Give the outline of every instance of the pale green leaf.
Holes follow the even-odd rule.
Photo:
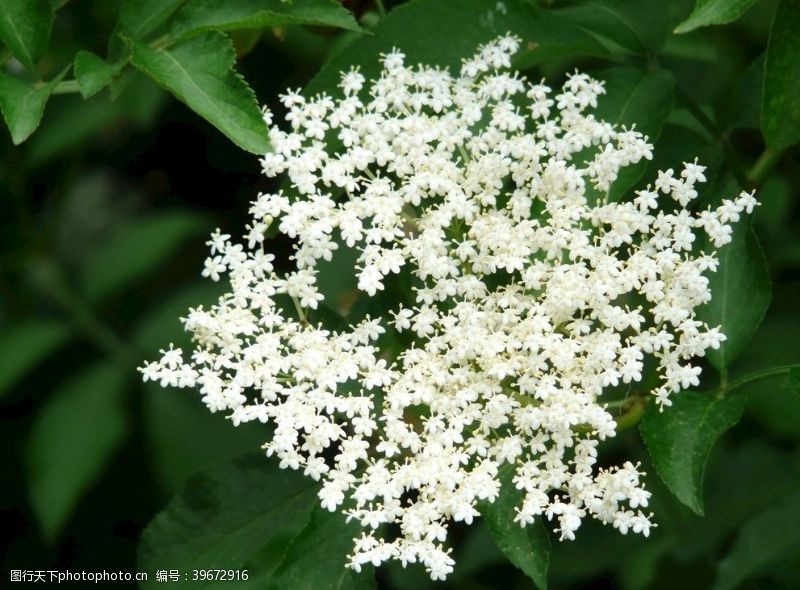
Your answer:
[[[720,398],[708,394],[687,391],[674,394],[670,398],[673,404],[662,411],[655,403],[649,404],[640,425],[640,431],[659,476],[678,499],[698,514],[703,514],[703,483],[706,464],[712,449],[719,437],[738,422],[741,417],[746,401],[744,395]]]
[[[795,0],[782,0],[776,11],[768,43],[761,111],[761,127],[768,145],[773,149],[783,149],[800,141],[800,80],[800,35],[800,3]]]
[[[85,98],[87,98],[95,94],[111,82],[114,77],[121,71],[123,64],[110,64],[93,53],[86,51],[79,51],[76,56],[74,62],[74,71],[81,95]]]
[[[759,575],[773,568],[779,568],[800,555],[800,492],[795,492],[753,518],[743,526],[733,545],[720,563],[717,576],[712,590],[732,590],[749,578]]]
[[[215,466],[190,478],[184,489],[145,529],[139,545],[139,568],[143,571],[178,569],[187,573],[195,569],[250,570],[254,564],[263,575],[268,575],[293,538],[299,534],[309,521],[312,511],[318,502],[315,482],[293,471],[278,469],[277,462],[259,454]],[[187,579],[169,583],[172,588],[192,588],[216,586],[229,589],[265,587],[254,579],[243,581],[232,580],[223,582],[193,581],[189,575]],[[160,588],[159,584],[152,575],[142,588]],[[323,545],[318,545],[315,554],[321,558],[329,549]],[[265,551],[265,547],[273,547],[273,551]]]
[[[711,25],[727,24],[740,18],[757,0],[698,0],[689,16],[676,27],[674,32],[680,34]]]
[[[290,2],[279,0],[229,0],[224,3],[213,0],[191,0],[178,12],[170,26],[168,34],[172,39],[179,39],[210,30],[218,30],[229,31],[247,29],[261,29],[269,27],[300,24],[329,26],[356,31],[361,30],[351,13],[334,0],[297,0]]]
[[[0,328],[0,396],[5,395],[16,382],[67,341],[70,335],[70,329],[65,325],[56,321],[31,318],[24,321]]]
[[[234,71],[235,53],[230,40],[221,33],[211,32],[198,36],[169,49],[155,49],[140,43],[132,42],[132,61],[134,65],[172,93],[189,107],[211,123],[242,148],[253,153],[262,155],[269,150],[267,129],[254,95],[248,84]]]
[[[547,590],[547,576],[550,558],[550,543],[548,533],[541,519],[523,528],[514,519],[516,514],[515,509],[521,507],[523,500],[522,492],[516,489],[513,482],[513,469],[506,465],[501,471],[502,488],[499,496],[493,503],[483,502],[478,507],[497,546],[515,566],[524,572],[536,585],[541,590]]]
[[[43,537],[48,541],[53,541],[61,531],[81,498],[101,476],[115,452],[125,439],[128,428],[124,405],[124,395],[127,376],[116,367],[99,364],[80,372],[57,389],[47,400],[35,418],[27,445],[28,486],[32,508],[39,522]]]
[[[10,131],[13,143],[17,145],[21,143],[31,135],[39,125],[47,102],[53,89],[65,75],[67,70],[65,70],[50,82],[39,86],[30,86],[14,76],[0,72],[0,107],[7,125]]]
[[[317,506],[312,514],[311,520],[304,530],[290,543],[283,560],[270,579],[266,587],[272,590],[367,590],[375,588],[374,574],[371,567],[365,567],[359,574],[346,566],[347,556],[352,552],[354,539],[360,537],[362,530],[357,522],[346,523],[346,516],[339,512],[329,512]]]
[[[110,240],[100,248],[95,249],[85,262],[81,270],[81,281],[84,295],[91,301],[99,301],[125,288],[151,273],[158,273],[163,264],[189,239],[200,236],[209,230],[201,215],[189,212],[167,212],[141,219],[133,220],[114,233]]]
[[[710,302],[697,310],[698,318],[713,327],[719,327],[726,338],[718,350],[708,349],[707,355],[710,362],[719,370],[727,368],[744,350],[760,325],[771,299],[771,289],[769,273],[762,249],[748,219],[744,219],[735,225],[731,242],[718,250],[719,266],[716,272],[709,275],[709,284],[712,297]],[[711,250],[712,246],[706,245],[704,250]]]
[[[53,19],[53,11],[49,0],[0,0],[0,39],[11,51],[18,60],[30,71],[35,71],[36,64],[46,49],[51,34]]]

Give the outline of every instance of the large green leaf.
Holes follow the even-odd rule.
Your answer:
[[[776,11],[770,35],[766,59],[764,84],[761,113],[761,128],[768,144],[772,149],[781,149],[792,145],[800,141],[800,75],[800,35],[797,34],[800,29],[800,3],[795,0],[782,0]]]
[[[259,454],[215,466],[190,478],[184,489],[145,529],[139,545],[139,566],[142,571],[178,569],[184,572],[207,569],[242,570],[257,566],[260,573],[269,575],[287,546],[306,526],[317,503],[315,482],[293,471],[279,469],[276,461]],[[253,581],[193,581],[189,575],[185,580],[170,583],[175,588],[192,588],[216,586],[229,589],[263,587]],[[330,549],[323,545],[317,545],[313,556],[322,559]],[[152,575],[142,588],[159,588],[159,584]],[[273,551],[264,551],[265,547],[272,547]]]
[[[32,318],[5,327],[0,330],[0,396],[5,395],[16,382],[57,349],[70,337],[70,329],[61,322]]]
[[[548,534],[541,518],[534,523],[523,528],[514,519],[517,509],[522,503],[522,493],[515,488],[513,481],[513,469],[506,465],[501,471],[502,488],[499,496],[493,503],[481,502],[480,511],[494,540],[498,547],[514,565],[524,572],[542,590],[547,589],[547,576],[550,558],[550,543]]]
[[[165,213],[134,220],[116,232],[110,240],[100,248],[96,249],[86,260],[81,271],[83,294],[93,301],[99,301],[117,292],[150,273],[156,273],[166,260],[191,238],[201,235],[208,230],[202,216],[188,211]]]
[[[68,70],[64,70],[55,78],[49,82],[41,85],[31,86],[11,75],[0,72],[0,107],[7,125],[10,131],[13,143],[17,145],[26,140],[39,125],[47,102],[52,91]]]
[[[140,43],[132,42],[132,62],[139,69],[148,75],[216,127],[242,148],[256,154],[265,154],[269,149],[267,130],[254,94],[242,77],[234,70],[235,52],[230,40],[221,33],[211,32],[193,38],[170,49],[155,49]]]
[[[719,370],[726,369],[745,348],[760,325],[771,299],[771,289],[769,273],[764,255],[757,238],[750,224],[750,219],[746,218],[735,224],[732,241],[719,251],[719,267],[709,278],[712,297],[710,302],[698,309],[697,316],[711,326],[719,326],[726,338],[718,350],[708,349],[707,354],[710,362]]]
[[[74,62],[74,71],[81,95],[85,98],[87,98],[95,94],[111,82],[114,77],[120,73],[123,63],[114,64],[110,64],[95,54],[87,51],[79,51],[76,56]]]
[[[416,0],[395,8],[372,30],[373,34],[358,37],[344,49],[335,54],[321,69],[305,90],[309,94],[333,90],[339,81],[341,72],[357,65],[368,79],[375,78],[380,70],[379,57],[393,48],[399,48],[406,54],[408,64],[423,63],[458,68],[463,58],[473,55],[478,45],[508,32],[518,35],[522,40],[521,54],[515,59],[519,67],[529,67],[548,59],[592,55],[607,55],[606,49],[590,34],[552,11],[541,9],[532,1],[512,0],[496,3],[479,0]]]
[[[703,482],[706,463],[713,446],[720,436],[738,422],[741,417],[746,401],[744,396],[718,398],[708,394],[687,391],[674,394],[671,398],[673,405],[661,411],[655,403],[649,404],[640,426],[640,431],[659,476],[678,499],[698,514],[703,514]]]
[[[0,39],[23,65],[31,71],[35,71],[35,65],[46,49],[51,34],[53,19],[53,10],[49,0],[0,0]]]
[[[301,24],[331,26],[360,32],[360,28],[350,12],[332,0],[296,0],[290,3],[280,0],[228,0],[223,3],[213,0],[190,0],[176,15],[167,33],[171,39],[179,39],[210,30],[221,30],[228,31],[246,29],[261,29],[275,26]]]
[[[630,52],[639,53],[654,53],[664,45],[669,29],[669,17],[666,4],[663,0],[640,0],[633,2],[626,0],[590,0],[558,10],[558,14],[589,32],[618,45]]]
[[[124,397],[127,376],[116,367],[99,364],[79,373],[54,392],[35,418],[27,445],[27,460],[30,500],[45,539],[51,541],[59,534],[81,497],[102,474],[103,470],[125,438],[127,431]]]
[[[651,144],[657,140],[672,109],[674,81],[672,74],[665,70],[646,70],[633,67],[616,67],[597,73],[598,77],[605,81],[606,94],[598,98],[597,117],[612,123],[629,128],[635,125],[637,130],[648,136]],[[648,166],[648,162],[644,160],[637,164],[624,168],[608,191],[608,200],[617,201],[641,178]]]
[[[361,529],[357,522],[346,523],[346,517],[338,512],[330,513],[317,505],[307,526],[289,545],[284,558],[267,585],[270,590],[367,590],[375,588],[374,574],[371,567],[365,567],[359,574],[346,567],[347,555],[352,552],[354,539],[360,536]]]
[[[757,0],[698,0],[690,15],[675,28],[675,33],[686,33],[695,29],[706,26],[730,23],[741,17]]]
[[[795,560],[800,553],[800,491],[787,496],[781,501],[755,517],[744,525],[730,550],[720,563],[717,578],[712,590],[731,590],[739,587],[742,582],[749,578],[765,572],[768,568],[775,567],[780,568],[788,561]]]

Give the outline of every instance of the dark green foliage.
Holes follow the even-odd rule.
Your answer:
[[[189,479],[184,489],[145,529],[139,548],[139,564],[142,570],[170,569],[177,564],[186,571],[194,569],[245,569],[262,572],[265,566],[262,560],[254,561],[265,546],[279,543],[285,546],[304,531],[316,504],[316,489],[313,481],[289,470],[282,470],[259,455],[252,455],[201,473]],[[182,587],[190,588],[209,585],[190,580],[183,580]],[[248,580],[242,583],[228,582],[242,588],[252,587],[252,582]],[[158,587],[158,583],[153,580],[142,587]]]
[[[796,75],[800,64],[800,38],[797,34],[800,23],[800,4],[793,0],[781,0],[774,18],[766,60],[762,108],[761,115],[761,123],[767,144],[774,149],[783,149],[800,142],[800,102],[797,97],[800,92],[800,78]]]
[[[44,569],[148,571],[147,587],[268,588],[275,590],[565,588],[672,589],[794,588],[800,578],[800,313],[800,40],[800,3],[795,0],[434,0],[337,2],[333,0],[0,0],[0,106],[7,131],[0,161],[0,434],[7,458],[0,525],[9,538],[1,559],[4,569]],[[399,46],[409,59],[454,68],[480,44],[508,31],[524,40],[514,65],[531,78],[557,86],[575,68],[606,81],[597,115],[644,132],[655,145],[654,160],[626,169],[609,191],[608,199],[623,200],[655,178],[655,171],[698,159],[709,168],[699,201],[712,207],[734,190],[756,190],[763,205],[736,225],[733,242],[721,251],[719,272],[710,277],[714,297],[700,315],[728,335],[720,350],[707,352],[699,390],[677,393],[663,413],[649,402],[640,424],[601,446],[600,465],[630,458],[647,471],[655,526],[647,540],[587,521],[573,542],[558,542],[546,518],[523,529],[512,522],[522,495],[509,481],[496,502],[479,506],[483,519],[470,527],[450,525],[456,568],[446,583],[433,584],[417,564],[354,573],[342,568],[360,527],[318,507],[318,484],[257,453],[271,427],[255,423],[235,429],[224,416],[209,414],[196,393],[140,384],[135,367],[171,344],[188,345],[179,320],[189,306],[212,303],[226,286],[200,279],[206,236],[216,227],[241,237],[249,200],[278,184],[261,178],[256,156],[271,149],[259,106],[282,112],[278,96],[287,87],[335,94],[340,71],[356,67],[369,78],[379,70],[378,56]],[[331,329],[399,302],[413,277],[402,275],[373,301],[355,300],[352,252],[342,246],[319,279],[331,299],[308,319]],[[197,583],[194,569],[247,569],[248,580]],[[277,240],[267,245],[283,266],[290,265],[291,244]],[[189,579],[158,584],[154,570],[179,568]],[[639,418],[635,412],[618,420],[630,428]]]
[[[669,489],[685,504],[698,514],[703,515],[703,485],[705,468],[714,444],[718,438],[739,421],[746,401],[743,397],[716,398],[712,395],[686,391],[675,396],[668,410],[663,410],[651,401],[640,426],[641,433],[657,472]]]

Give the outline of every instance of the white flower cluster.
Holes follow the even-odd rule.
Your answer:
[[[367,86],[357,69],[342,76],[343,97],[284,95],[289,130],[270,129],[274,150],[261,160],[266,176],[289,175],[291,194],[261,194],[252,206],[247,246],[233,243],[228,235],[213,234],[204,275],[216,280],[226,272],[232,289],[211,309],[193,308],[184,320],[197,345],[188,360],[175,348],[141,369],[146,380],[199,389],[210,410],[228,412],[234,424],[255,420],[274,423],[274,435],[264,448],[286,466],[323,482],[319,496],[325,509],[345,511],[365,528],[349,560],[352,568],[393,559],[422,563],[433,579],[444,579],[454,565],[445,543],[449,522],[473,522],[478,502],[493,502],[500,492],[499,471],[505,464],[523,498],[515,517],[521,527],[548,518],[562,539],[573,539],[583,519],[590,516],[623,532],[649,533],[648,497],[635,465],[597,469],[598,442],[615,434],[615,420],[599,398],[608,387],[641,382],[646,357],[652,359],[660,380],[652,394],[665,406],[671,394],[698,384],[700,369],[690,361],[724,341],[724,335],[695,318],[695,309],[711,298],[705,273],[716,269],[714,252],[696,253],[695,238],[701,229],[718,248],[730,240],[731,224],[757,204],[750,193],[695,214],[686,209],[704,178],[704,168],[696,163],[659,173],[656,183],[624,202],[608,202],[607,191],[623,167],[651,158],[652,147],[641,133],[596,119],[591,113],[604,86],[582,73],[570,76],[558,94],[509,70],[519,40],[507,35],[481,47],[455,77],[444,69],[407,66],[398,50],[384,56],[381,76]],[[356,251],[358,288],[368,297],[383,291],[392,275],[407,272],[415,281],[405,305],[378,319],[367,318],[339,332],[314,323],[315,310],[325,298],[316,285],[317,267],[343,249]],[[294,241],[294,271],[278,274],[264,249],[265,231],[274,224]],[[390,356],[377,342],[387,330],[405,332],[409,347]]]

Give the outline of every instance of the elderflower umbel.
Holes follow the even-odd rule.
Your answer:
[[[509,71],[519,40],[509,35],[482,46],[455,77],[441,68],[407,65],[399,50],[383,56],[381,77],[368,83],[356,69],[342,75],[340,98],[285,94],[287,129],[270,128],[273,151],[261,159],[266,176],[287,175],[292,187],[284,193],[262,194],[253,202],[245,247],[216,231],[203,275],[216,280],[227,273],[231,290],[212,307],[191,309],[183,322],[196,343],[190,358],[175,348],[141,369],[145,380],[198,389],[211,412],[226,411],[234,425],[255,420],[274,424],[274,437],[263,447],[286,467],[322,482],[319,497],[323,508],[342,511],[363,525],[348,564],[355,569],[391,559],[423,564],[433,579],[444,579],[455,565],[445,544],[451,521],[474,522],[477,502],[492,502],[500,495],[500,469],[506,466],[523,498],[514,518],[521,527],[546,518],[563,539],[573,539],[584,518],[591,517],[618,529],[647,535],[651,526],[640,471],[630,462],[607,469],[596,468],[598,442],[615,434],[615,420],[598,397],[609,387],[642,381],[646,357],[656,364],[659,382],[652,393],[663,407],[675,392],[698,385],[700,370],[691,360],[724,341],[724,334],[696,319],[695,309],[711,299],[706,274],[716,269],[714,252],[697,253],[696,237],[701,230],[716,248],[731,241],[731,224],[757,204],[748,193],[696,214],[687,210],[705,176],[697,162],[659,173],[656,182],[627,201],[611,202],[605,196],[622,168],[652,157],[652,147],[641,133],[599,120],[590,112],[604,92],[602,83],[576,72],[557,93]],[[325,294],[317,290],[317,269],[344,247],[358,254],[354,270],[362,297],[379,295],[393,274],[408,273],[415,283],[403,306],[336,332],[313,321]],[[273,268],[274,257],[264,251],[265,231],[274,225],[294,242],[294,270],[280,275]],[[386,330],[410,334],[407,349],[390,354],[377,346]]]

